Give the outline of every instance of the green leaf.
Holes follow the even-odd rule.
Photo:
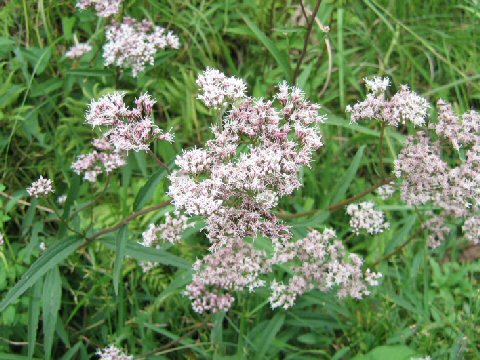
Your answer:
[[[257,345],[255,355],[255,359],[265,359],[267,352],[271,347],[272,343],[283,324],[285,320],[285,314],[282,312],[277,312],[275,316],[269,321],[264,330],[256,340]]]
[[[124,225],[118,230],[116,242],[116,254],[114,266],[113,281],[115,293],[118,297],[118,289],[119,281],[121,273],[122,265],[125,254],[125,250],[126,244],[128,237],[128,226]]]
[[[40,300],[42,288],[42,282],[40,279],[35,285],[32,290],[33,290],[30,298],[28,316],[28,358],[31,360],[33,357],[35,346],[37,334],[38,325],[40,308]]]
[[[43,290],[42,304],[43,312],[43,322],[44,344],[44,351],[45,359],[48,360],[51,358],[51,353],[58,314],[61,304],[62,290],[61,277],[59,271],[58,266],[54,266],[46,275]]]
[[[16,84],[14,84],[10,86],[6,92],[0,95],[0,109],[2,109],[13,103],[18,97],[25,89],[25,86],[20,85]]]
[[[136,196],[133,206],[133,210],[136,211],[144,207],[147,202],[153,197],[155,190],[158,185],[165,176],[166,174],[166,169],[160,169],[151,176],[145,184],[141,187]]]
[[[38,203],[38,199],[37,198],[33,198],[31,202],[31,204],[28,208],[27,212],[23,220],[22,227],[22,235],[25,235],[29,229],[33,222],[36,210],[36,207]]]
[[[14,354],[0,353],[0,359],[3,360],[27,360],[28,358],[27,356],[17,355]],[[42,359],[34,358],[31,360],[40,360]]]
[[[282,68],[287,79],[290,81],[292,80],[291,72],[291,68],[289,62],[287,54],[279,50],[273,41],[268,38],[246,15],[240,15],[244,21],[260,42],[267,48],[278,64]]]
[[[71,360],[78,351],[82,345],[82,343],[80,342],[78,342],[63,355],[60,359],[61,360]]]
[[[81,69],[75,69],[69,70],[65,73],[68,75],[71,75],[85,77],[97,77],[108,76],[112,76],[114,75],[112,71],[111,70],[107,70],[101,69],[79,68]]]
[[[156,262],[160,264],[173,266],[186,269],[191,267],[191,264],[179,257],[169,253],[167,251],[160,249],[150,248],[131,242],[126,242],[125,253],[126,255],[137,259],[143,261],[151,261]],[[113,250],[116,249],[116,242],[112,239],[106,239],[102,241],[105,246]]]
[[[337,203],[345,198],[346,193],[352,182],[355,176],[363,158],[364,148],[365,150],[365,145],[362,145],[358,150],[349,167],[344,175],[340,179],[335,187],[333,191],[333,198],[331,204]]]
[[[378,346],[368,353],[364,355],[358,355],[353,358],[353,360],[386,360],[384,359],[393,360],[409,360],[413,357],[418,356],[417,352],[408,347],[404,345],[394,345],[390,346]]]
[[[385,251],[385,254],[389,254],[391,252],[400,245],[404,243],[404,241],[407,241],[407,238],[412,228],[415,224],[416,220],[416,215],[410,215],[410,216],[406,218],[406,219],[400,227],[398,231],[396,231],[392,237],[392,240],[388,245]]]
[[[8,305],[12,303],[41,278],[46,273],[70,255],[81,245],[83,241],[77,238],[71,238],[59,241],[45,251],[43,255],[38,259],[35,262],[24,274],[20,280],[10,290],[0,303],[0,312],[2,312]]]

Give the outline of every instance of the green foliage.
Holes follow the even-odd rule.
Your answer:
[[[154,119],[164,129],[172,128],[176,135],[175,144],[154,144],[153,152],[169,167],[181,149],[200,145],[206,141],[212,115],[196,98],[195,76],[208,65],[246,79],[254,96],[269,96],[278,82],[290,79],[303,47],[305,28],[298,1],[214,0],[195,1],[125,0],[129,15],[148,18],[175,31],[181,38],[181,49],[162,52],[138,79],[113,67],[104,67],[101,55],[105,22],[90,11],[77,11],[74,0],[49,1],[13,0],[0,5],[0,228],[6,243],[0,247],[0,359],[90,359],[98,348],[113,343],[144,359],[267,359],[408,359],[429,354],[435,359],[479,359],[478,341],[480,310],[480,262],[460,263],[461,238],[453,234],[442,249],[429,251],[416,212],[395,197],[382,204],[392,229],[375,237],[349,238],[345,211],[330,213],[326,207],[359,193],[382,179],[378,149],[381,130],[375,123],[352,125],[344,115],[345,105],[356,101],[362,94],[361,78],[378,74],[390,76],[395,87],[405,82],[432,101],[445,97],[460,111],[479,106],[479,6],[477,1],[415,0],[322,1],[317,19],[331,29],[326,34],[315,24],[298,81],[310,99],[321,104],[329,119],[322,126],[325,144],[302,175],[304,187],[280,204],[283,214],[321,209],[307,217],[286,219],[298,238],[312,228],[334,227],[349,249],[365,255],[367,265],[384,274],[382,284],[364,301],[339,300],[331,293],[309,292],[289,311],[271,311],[266,301],[266,292],[239,294],[231,312],[202,317],[194,312],[182,292],[191,279],[191,264],[206,253],[208,246],[199,228],[188,230],[179,246],[147,249],[137,244],[146,225],[161,219],[167,209],[149,213],[83,247],[85,239],[125,218],[133,212],[166,201],[167,171],[141,154],[129,154],[128,166],[93,185],[83,181],[69,169],[76,156],[89,150],[94,131],[84,124],[83,115],[90,100],[115,89],[126,91],[131,100],[146,90],[158,101]],[[27,200],[24,189],[41,174],[55,180],[56,195],[68,195],[64,207]],[[384,164],[391,171],[395,156],[403,145],[406,133],[386,130]],[[69,61],[63,54],[76,38],[92,43],[93,51],[78,61]],[[154,261],[162,265],[148,274],[143,274],[137,261]],[[38,246],[46,242],[47,250],[42,253]],[[51,207],[61,216],[44,210]]]

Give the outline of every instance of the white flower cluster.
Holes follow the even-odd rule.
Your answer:
[[[347,106],[346,111],[350,113],[351,117],[351,122],[355,123],[360,120],[369,119],[379,120],[396,127],[400,124],[405,124],[408,120],[416,126],[421,126],[425,124],[425,119],[427,116],[427,112],[430,106],[427,100],[409,89],[407,85],[402,85],[399,91],[389,99],[386,98],[385,93],[390,85],[389,78],[384,78],[375,77],[372,79],[365,79],[366,85],[370,92],[367,94],[366,99],[352,106]]]
[[[226,106],[230,103],[233,103],[237,100],[245,98],[246,86],[245,82],[241,79],[234,77],[228,77],[220,71],[208,67],[203,73],[199,75],[196,82],[201,92],[197,97],[208,107],[219,109]]]
[[[104,171],[108,174],[112,171],[126,164],[126,156],[125,152],[113,148],[111,144],[105,140],[101,139],[95,139],[92,143],[95,149],[95,150],[87,154],[79,155],[76,161],[71,166],[75,173],[79,175],[83,174],[84,179],[90,182],[96,182],[98,176]]]
[[[181,235],[183,231],[190,227],[194,227],[194,223],[188,223],[189,218],[178,211],[173,211],[173,216],[170,212],[165,214],[165,222],[159,225],[149,224],[148,228],[142,235],[143,240],[141,244],[146,247],[150,247],[154,246],[157,242],[161,240],[169,242],[173,244],[177,243],[181,241]]]
[[[267,258],[264,252],[256,249],[244,240],[249,237],[265,236],[286,246],[291,236],[289,227],[281,223],[272,212],[280,197],[290,194],[301,186],[299,173],[303,166],[308,166],[315,151],[322,146],[321,136],[318,125],[325,119],[318,114],[319,106],[306,100],[302,91],[285,83],[280,85],[274,101],[250,98],[245,95],[245,85],[241,80],[228,78],[216,70],[208,69],[196,80],[201,88],[200,98],[207,106],[220,107],[227,111],[222,123],[212,128],[214,136],[204,148],[185,151],[177,157],[176,164],[180,167],[169,176],[171,182],[169,193],[176,208],[189,214],[203,216],[206,221],[207,236],[212,244],[209,254],[197,262],[194,268],[193,282],[187,288],[186,294],[192,301],[194,308],[197,312],[227,310],[235,300],[231,292],[247,288],[251,290],[264,285],[262,275],[271,272],[271,268],[278,261]],[[308,291],[310,284],[297,294]],[[362,289],[357,294],[364,293]]]
[[[394,182],[390,182],[389,184],[386,184],[380,187],[376,190],[376,192],[379,196],[381,199],[385,200],[389,198],[394,194],[396,189],[395,190]]]
[[[109,345],[109,346],[103,349],[99,349],[95,354],[99,356],[99,360],[134,360],[133,356],[126,355],[122,350],[117,347],[113,345]]]
[[[88,8],[93,7],[99,17],[110,17],[115,15],[118,13],[123,0],[78,0],[76,5],[79,9],[84,10]]]
[[[375,204],[372,202],[366,201],[368,202],[354,203],[348,205],[346,211],[351,218],[349,223],[354,233],[358,235],[361,231],[365,231],[370,234],[377,234],[382,232],[386,229],[391,225],[385,221],[384,213],[381,211],[375,209]]]
[[[371,272],[368,268],[364,275],[362,268],[363,262],[361,257],[355,254],[347,254],[342,243],[335,239],[337,234],[331,229],[325,229],[323,233],[313,230],[303,239],[292,242],[275,242],[275,253],[271,263],[277,264],[292,263],[293,275],[287,283],[273,281],[271,285],[272,293],[269,300],[272,308],[280,307],[287,309],[294,305],[297,298],[308,291],[315,289],[326,292],[333,289],[337,290],[338,297],[342,298],[347,296],[359,299],[370,294],[367,286],[377,286],[382,274]]]
[[[31,186],[26,189],[29,195],[37,198],[49,195],[49,194],[54,192],[52,179],[44,178],[40,175],[39,179],[32,183]]]
[[[1,247],[4,243],[4,237],[3,233],[0,233],[0,245]]]
[[[464,226],[463,230],[466,238],[474,243],[478,243],[479,226],[480,200],[480,138],[479,134],[480,124],[480,114],[474,111],[469,111],[460,117],[453,112],[452,106],[442,101],[438,101],[438,123],[430,125],[438,137],[448,140],[454,149],[458,149],[462,147],[465,151],[464,159],[456,166],[452,167],[442,159],[442,150],[439,141],[433,142],[427,132],[418,132],[413,136],[408,136],[405,145],[394,164],[396,176],[403,179],[401,194],[402,199],[410,205],[434,204],[439,209],[436,214],[429,214],[429,219],[422,225],[430,231],[429,246],[435,248],[442,244],[450,230],[445,223],[452,219],[464,218]]]
[[[65,54],[66,57],[72,59],[77,59],[81,57],[85,54],[91,51],[92,47],[87,43],[78,43],[70,48]]]
[[[129,110],[124,101],[124,93],[117,92],[112,94],[106,95],[97,100],[92,100],[86,114],[86,122],[93,127],[101,126],[103,133],[103,139],[113,145],[116,150],[128,151],[132,150],[137,151],[144,151],[149,150],[149,146],[152,141],[158,140],[173,141],[173,135],[168,132],[164,132],[155,125],[152,120],[154,100],[146,93],[142,95],[135,101],[136,107]]]
[[[144,20],[140,22],[130,17],[125,17],[122,23],[113,22],[106,28],[106,37],[107,41],[104,45],[103,50],[104,61],[107,66],[112,64],[124,68],[132,68],[132,73],[135,78],[139,73],[144,71],[146,64],[154,65],[154,57],[157,52],[168,47],[178,49],[180,45],[178,37],[170,31],[167,31],[163,28],[155,25],[148,20]]]

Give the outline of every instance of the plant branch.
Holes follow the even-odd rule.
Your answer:
[[[43,211],[54,214],[55,212],[53,209],[39,205],[37,205],[36,208]],[[15,200],[16,198],[9,194],[2,191],[0,191],[0,196],[13,200]],[[17,202],[22,205],[29,206],[33,205],[31,203],[24,200],[18,199],[17,200]]]
[[[375,261],[372,265],[372,267],[378,266],[377,265],[381,262],[387,260],[393,256],[398,253],[404,248],[422,232],[422,228],[419,228],[410,238],[401,245],[391,252],[383,257]]]
[[[138,217],[146,214],[163,208],[171,204],[170,200],[161,203],[138,211],[131,214],[127,217],[118,223],[112,226],[106,228],[100,231],[89,237],[87,237],[85,243],[80,248],[84,248],[98,238],[108,233],[115,231],[119,229],[123,226],[129,223]]]
[[[358,194],[330,206],[326,209],[330,212],[334,212],[351,203],[371,193],[380,187],[394,180],[395,176],[391,176],[387,178],[367,189]],[[313,209],[315,210],[311,210],[299,213],[293,214],[283,213],[276,215],[281,219],[294,219],[311,215],[313,215],[322,210],[318,209]]]
[[[168,174],[170,173],[170,171],[167,165],[160,160],[153,151],[149,149],[147,152],[156,162],[159,166],[165,168]]]
[[[304,60],[307,50],[310,38],[311,33],[313,28],[313,24],[315,20],[317,14],[321,3],[321,0],[317,0],[315,7],[309,20],[307,24],[307,32],[304,40],[304,44],[302,52],[299,61],[298,60],[294,73],[293,78],[293,82],[295,85],[298,75],[299,75],[300,67]],[[302,11],[303,10],[304,11],[303,1],[301,0]]]

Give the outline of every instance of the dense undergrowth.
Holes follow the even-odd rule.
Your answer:
[[[6,241],[0,249],[0,300],[5,300],[9,291],[41,255],[40,243],[52,248],[59,241],[75,243],[75,229],[84,229],[89,237],[143,208],[167,201],[168,174],[143,152],[129,152],[127,165],[95,183],[85,182],[70,167],[78,155],[89,151],[93,130],[83,122],[90,100],[115,90],[125,90],[130,101],[147,91],[157,102],[154,110],[156,124],[175,133],[175,143],[155,142],[150,149],[170,167],[181,150],[203,145],[211,136],[212,112],[199,101],[195,77],[208,66],[246,80],[254,97],[271,97],[280,81],[295,81],[310,100],[321,105],[328,118],[321,126],[324,145],[314,155],[311,167],[301,171],[303,187],[280,201],[278,211],[298,239],[312,229],[334,228],[349,250],[364,255],[366,265],[383,274],[381,283],[364,300],[338,299],[334,294],[312,291],[300,298],[290,310],[271,310],[265,288],[254,293],[238,292],[232,310],[211,315],[195,313],[183,291],[191,279],[191,263],[207,253],[208,243],[199,223],[185,231],[179,244],[150,251],[137,245],[149,223],[160,221],[171,206],[136,218],[127,226],[91,241],[23,289],[24,293],[0,312],[0,359],[90,359],[96,350],[114,343],[139,359],[242,359],[405,359],[430,355],[434,359],[479,359],[480,308],[478,248],[467,243],[459,232],[452,231],[443,245],[433,250],[427,247],[428,233],[422,229],[423,215],[402,201],[398,193],[386,200],[375,200],[391,224],[388,230],[376,235],[352,235],[344,207],[328,212],[328,208],[384,180],[413,126],[382,129],[378,122],[351,124],[344,109],[365,95],[362,78],[375,75],[390,77],[394,90],[404,83],[433,103],[441,98],[451,102],[459,113],[480,107],[479,42],[480,3],[475,0],[385,1],[322,1],[306,50],[303,54],[307,25],[298,1],[186,1],[126,0],[124,8],[132,17],[144,17],[175,32],[180,38],[180,49],[158,52],[154,64],[134,78],[129,70],[104,66],[101,55],[106,20],[89,11],[78,11],[74,1],[13,0],[0,4],[0,229]],[[57,206],[29,199],[24,189],[41,174],[55,181],[55,196],[69,195],[60,217],[73,220],[67,228],[50,209]],[[76,39],[91,43],[93,50],[79,60],[69,60],[63,55]],[[127,238],[123,267],[117,266],[119,236]],[[137,261],[157,261],[162,265],[145,274]],[[28,275],[40,274],[38,266]],[[306,4],[309,12],[316,3]],[[320,25],[330,26],[328,33]]]

